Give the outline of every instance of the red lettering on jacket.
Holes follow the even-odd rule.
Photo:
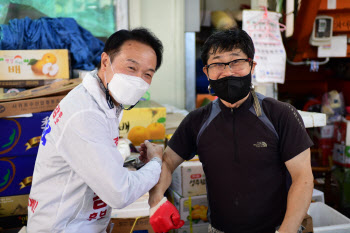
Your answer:
[[[28,205],[33,213],[34,213],[35,210],[38,204],[38,201],[37,201],[33,199],[29,198],[29,202]]]
[[[117,137],[113,139],[117,147],[119,139],[118,137]]]

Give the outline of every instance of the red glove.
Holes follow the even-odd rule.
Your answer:
[[[181,228],[184,224],[184,221],[180,219],[180,215],[178,211],[175,206],[168,201],[167,200],[165,196],[156,206],[150,209],[150,223],[153,229],[156,233],[168,232],[169,230]]]

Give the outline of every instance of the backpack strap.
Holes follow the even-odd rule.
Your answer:
[[[198,146],[199,140],[203,132],[214,118],[218,115],[221,111],[219,104],[219,99],[217,98],[210,104],[212,104],[209,116],[201,127],[197,136],[196,143],[197,147]]]
[[[267,117],[263,110],[262,106],[262,102],[264,98],[266,98],[265,96],[259,93],[257,93],[253,90],[251,90],[251,93],[254,101],[252,106],[251,106],[249,110],[261,120],[276,136],[278,140],[279,138],[279,136],[275,128],[272,123]]]

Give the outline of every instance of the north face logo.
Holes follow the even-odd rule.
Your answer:
[[[262,147],[267,147],[267,146],[266,142],[258,142],[255,144],[252,145],[259,148]]]

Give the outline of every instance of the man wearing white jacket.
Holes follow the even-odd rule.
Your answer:
[[[123,167],[123,159],[117,148],[119,136],[118,128],[125,105],[135,105],[147,90],[154,74],[161,64],[163,47],[160,41],[151,33],[145,29],[136,29],[131,31],[123,30],[114,33],[106,42],[99,69],[86,75],[82,83],[68,94],[59,104],[50,117],[42,136],[35,166],[31,191],[29,198],[27,233],[75,233],[79,232],[88,233],[96,233],[105,232],[111,216],[111,208],[122,208],[130,204],[147,192],[158,182],[161,168],[163,150],[159,147],[146,141],[148,160],[146,165],[137,171],[129,171]]]

